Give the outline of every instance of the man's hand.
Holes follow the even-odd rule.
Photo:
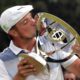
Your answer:
[[[71,73],[67,71],[64,73],[64,80],[76,80],[76,78],[75,74]]]
[[[72,48],[75,53],[80,57],[80,44],[75,44]]]
[[[13,80],[25,80],[26,77],[32,74],[35,74],[36,72],[36,70],[32,64],[31,65],[27,59],[23,59],[23,61],[22,59],[18,65],[18,71],[16,75]]]

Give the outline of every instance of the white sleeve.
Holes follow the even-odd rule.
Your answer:
[[[75,55],[74,54],[71,58],[66,61],[61,63],[64,68],[68,67],[70,65],[77,59],[79,58]],[[59,54],[60,59],[63,59],[70,55],[70,53],[67,53],[63,51],[61,51],[57,54]]]
[[[1,59],[0,61],[0,80],[11,80],[10,76],[9,76],[4,64]]]

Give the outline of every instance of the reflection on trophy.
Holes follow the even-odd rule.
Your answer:
[[[42,12],[43,13],[38,13],[37,16],[38,16],[37,25],[37,39],[38,37],[37,43],[39,51],[38,52],[40,51],[40,54],[43,55],[44,58],[49,62],[63,62],[70,58],[72,56],[73,50],[72,52],[72,47],[76,42],[80,42],[80,38],[78,33],[68,24],[59,18],[55,16],[48,13]],[[60,60],[57,60],[50,58],[50,54],[51,55],[57,51],[60,51],[58,50],[63,50],[67,52],[68,54],[69,52],[69,56],[64,59]],[[52,50],[48,52],[44,52],[46,51],[42,48],[41,43],[42,45],[41,40],[41,38],[44,36],[46,39],[47,40],[52,44],[53,47],[54,45],[55,49],[54,48],[52,52]],[[41,29],[44,28],[43,30]],[[42,34],[41,32],[42,30]],[[44,43],[45,45],[45,42]]]

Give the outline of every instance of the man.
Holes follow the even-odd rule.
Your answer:
[[[10,36],[11,40],[9,47],[5,49],[1,54],[0,52],[0,57],[4,62],[5,64],[10,77],[13,79],[11,80],[64,80],[63,75],[62,69],[61,66],[62,64],[63,67],[71,72],[72,72],[78,76],[80,76],[80,59],[78,59],[78,57],[74,55],[68,60],[62,63],[50,63],[48,62],[49,69],[48,74],[41,73],[39,74],[35,74],[36,72],[36,67],[35,69],[34,64],[31,64],[27,58],[23,59],[20,62],[19,58],[19,54],[24,51],[28,54],[32,53],[30,52],[35,52],[36,55],[36,48],[35,50],[36,45],[35,47],[36,41],[35,37],[36,35],[36,22],[34,18],[32,16],[31,12],[33,9],[32,5],[24,5],[22,6],[15,6],[8,9],[4,11],[1,15],[0,21],[1,27],[6,33]],[[58,51],[50,56],[53,58],[58,59],[62,59],[66,57],[67,56],[69,56],[65,53],[67,52],[62,51]],[[53,49],[52,43],[51,45],[49,41],[48,41],[43,37],[41,41],[43,41],[44,39],[45,44],[43,45],[42,46],[46,52],[47,52],[52,49]]]

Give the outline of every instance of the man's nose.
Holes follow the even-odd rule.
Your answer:
[[[31,22],[35,25],[36,25],[36,21],[33,17],[31,20]]]

